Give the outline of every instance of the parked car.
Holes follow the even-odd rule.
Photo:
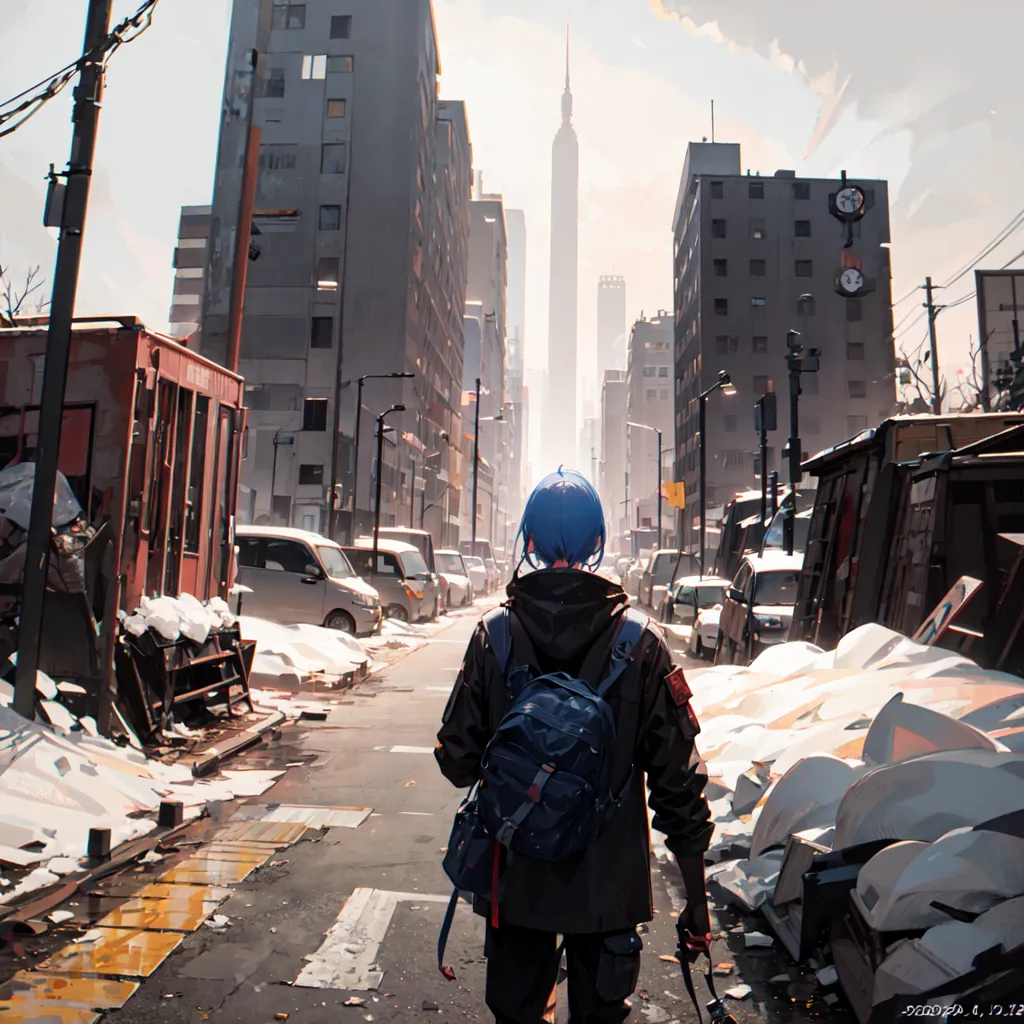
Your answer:
[[[501,588],[504,576],[502,571],[493,559],[484,559],[484,563],[488,574],[489,593]]]
[[[435,554],[432,535],[427,531],[419,529],[400,527],[380,527],[378,537],[383,540],[398,541],[415,546],[419,551],[429,571],[434,578],[438,601],[432,618],[436,619],[445,606],[446,586],[440,579],[435,562]],[[372,547],[372,537],[362,537],[355,540],[357,545],[367,544]]]
[[[471,586],[474,596],[486,594],[488,590],[488,576],[486,566],[481,558],[470,555],[462,555],[468,572]]]
[[[745,555],[727,592],[721,615],[720,634],[715,660],[717,664],[748,664],[768,647],[787,641],[804,554],[788,555],[774,551],[761,555]]]
[[[385,616],[408,622],[426,621],[432,618],[438,599],[438,587],[418,549],[412,545],[392,540],[379,540],[376,573],[372,565],[372,542],[359,539],[355,546],[342,548],[358,574],[377,587]]]
[[[626,576],[622,582],[623,588],[629,597],[638,598],[643,574],[645,569],[645,563],[642,559],[631,561]]]
[[[473,600],[473,590],[469,575],[469,571],[461,554],[454,550],[438,550],[434,554],[435,565],[440,578],[446,586],[446,608],[468,606]]]
[[[252,590],[243,596],[242,607],[245,614],[284,624],[313,623],[361,636],[374,634],[380,626],[381,606],[377,590],[358,576],[340,546],[323,536],[302,530],[278,527],[236,526],[235,543],[238,550],[238,582]]]
[[[652,553],[640,579],[638,597],[640,605],[658,609],[675,579],[698,574],[700,570],[699,561],[695,556],[675,550],[661,549]]]
[[[773,518],[764,538],[761,549],[761,555],[771,551],[784,551],[785,522],[789,514],[789,509],[780,509]],[[808,509],[797,514],[794,519],[794,553],[805,552],[809,536],[811,520],[813,509]]]
[[[705,653],[713,655],[717,645],[718,619],[729,581],[716,577],[704,577],[693,575],[676,580],[671,596],[663,602],[661,621],[690,630],[687,642],[690,651],[700,657]]]

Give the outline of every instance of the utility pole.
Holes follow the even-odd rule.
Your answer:
[[[818,371],[820,363],[820,351],[813,348],[807,350],[799,343],[800,333],[791,329],[787,335],[788,364],[790,391],[790,435],[785,453],[788,457],[791,492],[791,502],[784,524],[784,543],[786,553],[792,556],[794,548],[797,487],[802,476],[802,444],[799,434],[799,414],[798,410],[799,396],[802,392],[801,373]]]
[[[473,455],[472,502],[471,555],[476,556],[477,522],[478,475],[479,467],[479,436],[481,379],[476,377],[475,384],[474,439]]]
[[[925,305],[928,315],[929,336],[930,342],[930,357],[932,376],[932,411],[934,415],[939,415],[941,411],[940,381],[935,323],[939,310],[933,303],[933,287],[932,278],[927,276],[925,286],[927,300]]]
[[[18,636],[18,655],[16,673],[15,711],[32,720],[50,556],[53,512],[72,327],[104,79],[102,47],[109,34],[112,0],[89,0],[83,53],[99,51],[95,59],[83,62],[74,96],[72,120],[74,126],[60,224],[60,236],[53,282],[38,425],[34,479]]]
[[[761,500],[760,511],[762,527],[766,529],[768,505],[767,433],[777,429],[777,401],[774,393],[772,381],[769,381],[767,391],[755,404],[755,428],[759,435],[760,451]]]

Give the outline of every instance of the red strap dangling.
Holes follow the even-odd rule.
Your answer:
[[[498,888],[499,884],[500,850],[500,844],[495,840],[492,870],[491,907],[491,926],[496,930],[499,926]]]

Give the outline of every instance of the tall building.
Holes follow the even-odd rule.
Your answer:
[[[546,370],[530,368],[524,371],[525,388],[528,392],[529,410],[529,418],[527,424],[527,450],[532,473],[525,481],[525,487],[528,491],[540,479],[557,468],[557,463],[552,466],[552,458],[549,453],[545,429],[548,412],[548,374]]]
[[[738,395],[732,399],[717,392],[706,401],[707,506],[720,506],[737,492],[754,486],[757,445],[751,408],[772,381],[779,396],[779,429],[769,436],[768,467],[787,477],[780,456],[788,435],[787,331],[798,330],[805,346],[821,349],[820,373],[803,375],[800,405],[800,430],[804,451],[815,452],[846,439],[891,414],[895,401],[893,329],[889,253],[888,189],[885,181],[850,180],[864,192],[866,214],[852,228],[852,244],[846,248],[847,229],[830,214],[830,198],[842,188],[837,180],[799,179],[789,170],[768,178],[741,175],[740,147],[735,144],[689,144],[674,216],[675,349],[676,355],[676,470],[687,486],[689,541],[695,539],[694,517],[699,516],[699,395],[713,384],[720,369],[730,373]],[[843,295],[841,282],[864,285],[854,296]]]
[[[604,509],[610,550],[628,551],[628,544],[623,541],[624,532],[628,530],[627,512],[625,507],[627,466],[626,461],[627,395],[625,370],[605,370],[602,387],[601,410],[601,440],[600,493]]]
[[[505,213],[508,239],[507,337],[506,341],[507,379],[507,398],[513,409],[515,428],[509,477],[510,492],[515,492],[517,500],[516,509],[520,508],[524,479],[524,461],[526,457],[527,429],[524,401],[525,287],[526,269],[526,224],[524,210],[508,209]]]
[[[383,523],[392,523],[420,500],[433,498],[449,520],[459,514],[458,453],[441,435],[461,436],[460,405],[472,158],[464,104],[438,100],[439,61],[431,0],[352,0],[340,15],[333,0],[307,0],[302,4],[235,0],[212,210],[202,329],[202,350],[216,360],[224,360],[242,163],[251,99],[253,123],[262,129],[253,236],[260,257],[249,265],[242,329],[240,369],[247,381],[250,440],[241,478],[254,492],[256,517],[325,531],[331,478],[339,475],[340,535],[365,533],[372,523],[375,415],[399,402],[409,411],[393,415],[381,472]],[[366,380],[357,476],[352,463],[357,388],[348,384],[363,376],[405,372],[414,378]],[[255,90],[248,57],[254,48],[263,54]],[[408,470],[418,453],[422,468]]]
[[[597,311],[597,380],[602,383],[607,370],[625,370],[626,299],[626,284],[623,276],[601,275],[598,282]]]
[[[573,102],[569,72],[569,42],[567,29],[565,87],[562,98],[562,122],[552,146],[551,241],[549,301],[548,367],[549,392],[545,421],[545,448],[552,471],[561,463],[575,465],[577,453],[577,371],[578,233],[578,188],[579,166],[578,142],[572,123]]]
[[[208,260],[212,206],[182,206],[181,211],[177,243],[174,253],[173,263],[175,274],[169,321],[171,336],[179,338],[190,338],[193,347],[199,347],[205,275],[205,270]]]
[[[671,479],[671,448],[674,429],[674,398],[672,357],[673,317],[665,311],[659,311],[656,317],[636,321],[630,333],[626,379],[627,421],[653,429],[634,426],[626,429],[627,495],[631,512],[631,525],[647,529],[657,529],[658,463],[662,461],[662,482]],[[671,546],[672,510],[663,502],[663,542]],[[657,430],[661,430],[663,451],[659,451]]]

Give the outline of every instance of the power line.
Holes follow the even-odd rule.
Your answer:
[[[1024,225],[1024,210],[1020,210],[1015,216],[979,254],[967,264],[960,268],[953,276],[943,283],[940,287],[947,288],[963,277],[978,265],[985,257],[989,255]]]
[[[0,139],[10,135],[38,113],[46,104],[61,92],[79,74],[83,67],[99,61],[105,66],[110,57],[120,46],[135,40],[151,26],[153,12],[159,0],[145,0],[135,14],[125,19],[109,33],[101,43],[83,54],[79,59],[61,69],[51,76],[26,89],[0,104]]]

